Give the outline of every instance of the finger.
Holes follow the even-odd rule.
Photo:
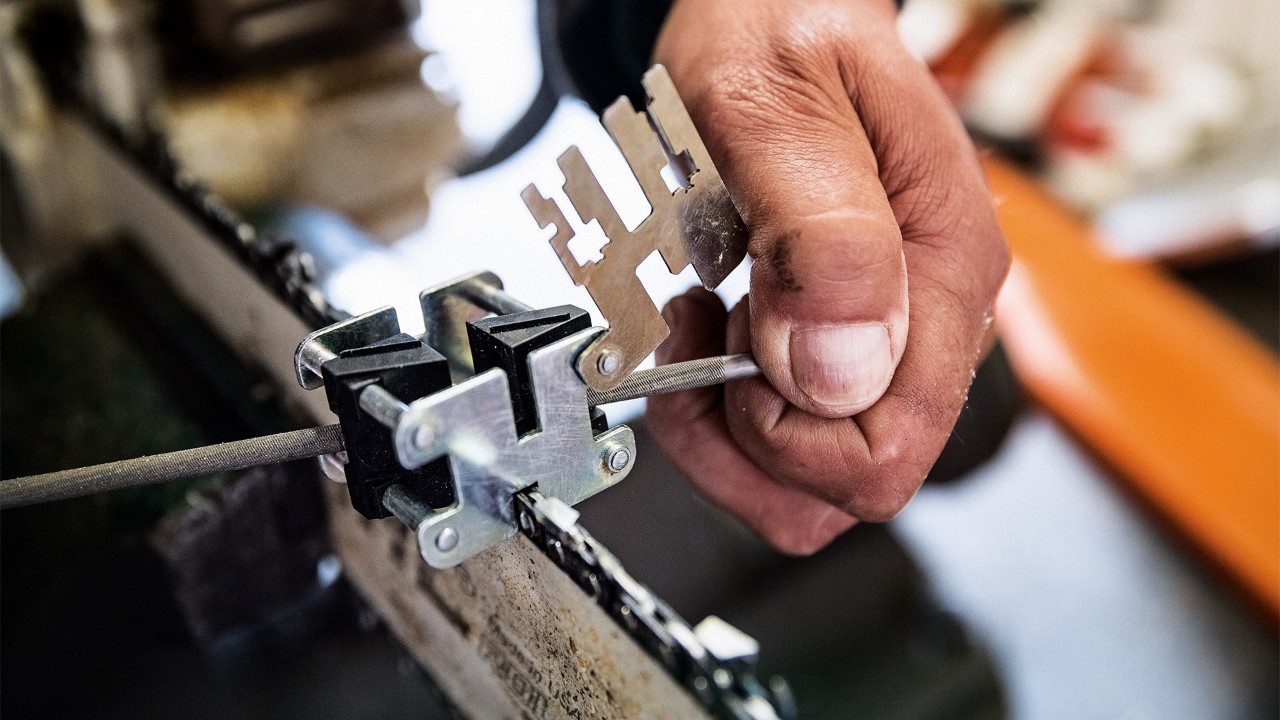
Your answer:
[[[793,405],[765,380],[757,378],[726,386],[725,401],[726,425],[744,453],[760,468],[782,485],[817,498],[836,507],[849,516],[865,520],[882,521],[892,518],[913,495],[919,483],[913,481],[899,482],[897,467],[879,465],[856,418],[826,418],[807,413]],[[739,306],[730,316],[727,349],[731,352],[751,345],[751,328],[747,306]]]
[[[875,53],[883,70],[864,69],[871,63],[853,63],[864,71],[846,73],[846,87],[866,130],[868,140],[879,161],[879,177],[901,231],[910,274],[914,281],[913,264],[937,270],[928,276],[952,289],[980,315],[988,309],[1007,272],[1009,260],[1007,245],[999,229],[978,154],[961,121],[923,63],[894,38],[875,47],[858,46],[857,53]],[[969,331],[972,325],[957,329]]]
[[[705,497],[743,522],[776,548],[790,554],[810,554],[853,525],[856,520],[824,502],[798,490],[783,486],[769,477],[743,454],[730,436],[725,422],[720,388],[711,387],[658,396],[649,399],[648,420],[656,441]],[[698,288],[670,302],[663,313],[673,331],[659,351],[659,361],[666,364],[724,353],[725,310],[717,297]]]
[[[911,286],[912,337],[893,384],[880,404],[858,419],[871,448],[902,456],[905,451],[891,449],[915,431],[923,446],[940,451],[965,400],[975,368],[990,345],[993,303],[1008,270],[1011,255],[996,221],[978,155],[946,98],[929,76],[926,67],[900,46],[882,49],[882,56],[900,71],[879,74],[877,92],[889,101],[859,105],[873,146],[883,159],[881,177],[902,230]],[[895,127],[909,118],[917,119],[909,153]]]
[[[882,164],[898,174],[883,176],[895,214],[903,224],[904,252],[910,277],[910,338],[886,395],[851,422],[831,421],[797,412],[765,384],[739,383],[726,393],[727,421],[740,444],[760,467],[786,483],[814,494],[863,519],[884,520],[894,516],[916,491],[950,433],[990,333],[991,305],[1007,268],[1008,254],[990,208],[990,201],[967,138],[926,77],[912,79],[906,70],[881,83],[880,91],[911,108],[913,150],[925,159],[912,164],[890,157]],[[864,111],[873,144],[881,154],[901,153],[888,127],[908,121],[907,111]],[[756,324],[731,315],[727,343],[731,351],[752,342]],[[863,91],[875,85],[868,81],[860,83]]]
[[[844,417],[868,408],[884,393],[906,346],[909,319],[906,271],[898,223],[878,175],[878,162],[843,83],[838,60],[825,45],[801,34],[764,40],[770,52],[675,76],[697,125],[716,130],[705,135],[709,149],[750,229],[749,251],[755,261],[751,276],[753,352],[765,375],[786,398],[807,411],[829,417]]]
[[[724,353],[724,328],[728,313],[718,296],[700,287],[695,287],[669,301],[662,313],[672,331],[655,352],[655,363],[661,365],[719,355]],[[673,417],[688,421],[718,408],[722,401],[722,387],[708,386],[687,391],[653,396],[649,401],[649,408],[653,409],[655,403]]]

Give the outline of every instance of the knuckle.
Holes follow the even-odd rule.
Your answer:
[[[906,201],[903,225],[920,229],[920,240],[936,246],[949,244],[958,230],[962,229],[968,219],[968,205],[955,183],[949,181],[950,172],[942,167],[943,161],[927,155],[916,159],[920,169],[911,170],[908,175],[917,179],[912,182],[910,189],[899,194]]]
[[[772,524],[765,528],[760,529],[762,538],[771,546],[782,553],[794,556],[804,556],[814,553],[817,548],[811,548],[808,542],[790,527],[785,524]]]
[[[895,491],[887,492],[881,489],[863,493],[854,504],[854,514],[865,521],[878,523],[887,522],[895,518],[905,507],[911,498],[911,494],[903,494]]]
[[[922,459],[909,443],[900,443],[875,454],[875,476],[868,482],[860,485],[848,500],[847,510],[858,518],[872,522],[886,522],[896,517],[905,507],[922,484],[929,466],[928,461]]]
[[[758,460],[761,456],[768,458],[787,456],[795,447],[798,437],[782,419],[789,413],[789,402],[763,378],[756,378],[731,383],[724,391],[724,412],[729,431],[738,446],[754,451]]]
[[[810,8],[800,11],[771,35],[768,44],[771,61],[769,68],[773,71],[774,79],[786,84],[809,85],[826,78],[839,69],[836,59],[839,55],[837,44],[840,40],[831,34],[819,11]]]
[[[800,557],[811,556],[828,543],[819,543],[793,532],[786,531],[779,533],[775,533],[765,538],[770,545],[780,552],[789,556]]]
[[[832,118],[836,100],[848,101],[842,90],[842,84],[830,33],[812,23],[793,21],[771,31],[762,43],[757,38],[733,48],[734,60],[713,65],[705,72],[699,90],[699,107],[714,126],[726,126],[742,131],[754,131],[768,136],[784,125],[795,131],[811,127],[806,121]]]
[[[993,298],[1003,284],[1008,274],[1012,264],[1012,253],[1002,232],[997,228],[988,234],[989,253],[990,261],[988,265],[989,270],[987,279],[988,287]]]
[[[845,286],[892,277],[902,269],[903,260],[900,230],[888,207],[878,208],[871,204],[872,210],[849,209],[819,217],[799,218],[787,227],[753,238],[751,251],[762,272],[767,272],[783,289],[793,290],[842,291]]]
[[[956,289],[967,288],[967,294],[973,299],[965,305],[974,308],[975,302],[990,304],[995,298],[1007,277],[1012,261],[1012,255],[1003,235],[992,217],[989,223],[981,219],[972,224],[979,226],[969,236],[969,249],[954,258],[963,271],[951,274],[964,280],[958,280]],[[984,312],[990,307],[982,306]]]
[[[900,231],[890,209],[885,205],[882,212],[868,212],[848,211],[827,219],[802,245],[805,269],[815,276],[834,281],[846,280],[888,266],[895,269],[903,263]]]
[[[838,530],[825,526],[814,517],[800,519],[790,518],[785,522],[775,522],[759,529],[762,538],[776,550],[787,555],[800,557],[812,555],[828,545],[840,534]]]
[[[785,457],[791,454],[794,444],[794,440],[792,434],[788,432],[785,426],[781,426],[775,422],[772,427],[768,426],[767,419],[759,418],[765,421],[759,423],[757,428],[759,437],[765,451],[770,455],[776,457]]]

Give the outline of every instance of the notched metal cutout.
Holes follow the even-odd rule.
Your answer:
[[[610,390],[627,377],[669,334],[669,329],[635,272],[640,264],[656,250],[674,275],[692,264],[703,285],[712,290],[745,258],[747,230],[664,67],[656,65],[645,74],[644,82],[649,98],[645,111],[637,112],[626,98],[619,98],[604,112],[603,123],[626,160],[651,207],[651,213],[632,231],[628,230],[577,147],[572,145],[557,161],[565,176],[564,190],[583,224],[598,221],[608,241],[602,248],[603,258],[579,264],[568,245],[575,235],[560,206],[529,184],[521,196],[541,228],[556,227],[550,243],[575,284],[586,287],[610,328],[583,352],[576,365],[586,384],[596,391]],[[680,187],[672,191],[663,175],[664,168],[671,168]]]

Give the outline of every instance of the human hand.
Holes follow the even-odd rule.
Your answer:
[[[708,498],[730,511],[782,552],[812,554],[859,520],[884,521],[896,515],[916,492],[950,434],[981,356],[989,345],[992,304],[1010,263],[975,152],[954,112],[922,63],[903,47],[896,29],[896,6],[889,0],[677,0],[658,40],[654,58],[667,67],[750,230],[751,294],[729,313],[716,296],[698,288],[672,300],[663,312],[673,332],[658,352],[659,363],[751,350],[766,377],[650,399],[649,412],[659,443]]]

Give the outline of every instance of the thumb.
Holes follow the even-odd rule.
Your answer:
[[[767,60],[712,82],[689,80],[691,115],[706,132],[708,147],[750,230],[749,254],[754,258],[751,279],[751,339],[756,360],[774,387],[792,403],[813,414],[829,417],[849,416],[867,409],[885,393],[905,347],[908,327],[907,276],[900,229],[879,177],[876,157],[837,68],[824,66],[825,53],[791,55],[790,65],[780,71]]]
[[[754,356],[773,385],[794,404],[814,414],[831,417],[852,416],[871,406],[886,392],[903,352],[908,328],[907,277],[899,232],[891,212],[864,201],[859,205],[836,207],[818,214],[792,214],[753,232],[754,262],[751,280],[751,333]]]

